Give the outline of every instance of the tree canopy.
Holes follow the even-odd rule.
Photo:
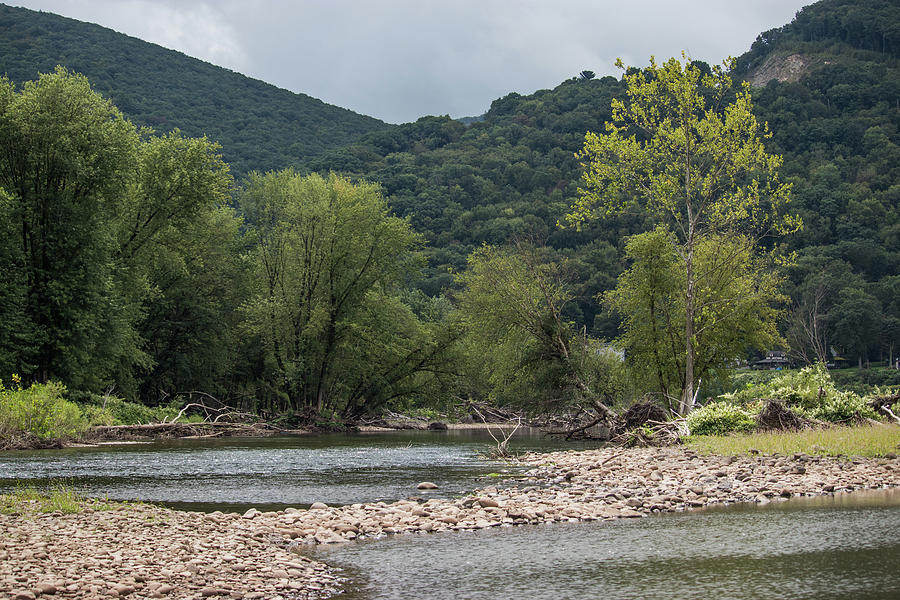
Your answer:
[[[728,275],[743,266],[733,263],[737,256],[748,262],[752,257],[730,248],[724,249],[731,258],[720,261],[708,260],[701,270],[698,260],[699,247],[725,235],[749,237],[751,250],[765,235],[789,233],[799,228],[800,220],[784,212],[791,188],[777,177],[782,158],[765,152],[764,141],[770,134],[754,117],[748,84],[736,91],[726,68],[716,66],[707,72],[701,66],[672,58],[659,66],[652,57],[648,68],[626,70],[627,100],[613,100],[612,117],[603,135],[588,133],[580,156],[584,162],[583,184],[566,220],[572,225],[633,209],[646,211],[669,235],[684,275],[682,281],[683,304],[682,371],[679,413],[686,414],[693,406],[702,341],[698,322],[704,308],[699,297],[701,281],[725,296],[715,300],[718,305],[740,297],[746,290]]]

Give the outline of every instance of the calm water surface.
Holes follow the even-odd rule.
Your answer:
[[[900,599],[900,492],[890,492],[795,500],[762,506],[744,505],[687,513],[665,514],[642,519],[505,528],[434,535],[400,536],[312,550],[309,555],[342,568],[349,585],[344,600],[404,599],[413,597],[441,600],[519,598],[535,600],[584,600],[626,598],[780,599],[787,598],[836,599]]]
[[[312,435],[264,438],[230,438],[167,441],[148,444],[112,445],[90,448],[0,453],[0,492],[24,483],[42,487],[62,479],[84,495],[121,500],[140,499],[193,510],[241,510],[253,506],[262,510],[308,505],[317,501],[333,504],[396,500],[426,494],[415,489],[422,480],[438,483],[439,491],[427,493],[428,497],[456,496],[508,473],[506,464],[485,459],[482,454],[495,444],[486,430],[454,430],[445,432],[415,431]],[[538,431],[519,431],[510,444],[512,451],[547,450],[560,447],[559,440],[549,439]]]

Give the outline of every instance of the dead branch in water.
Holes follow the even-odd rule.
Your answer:
[[[522,425],[522,420],[521,416],[517,418],[516,425],[514,429],[508,434],[503,434],[502,429],[499,431],[504,437],[503,441],[494,435],[491,425],[487,421],[482,413],[472,404],[471,409],[475,411],[487,427],[488,432],[496,444],[496,449],[490,453],[493,458],[507,458],[511,455],[508,450],[508,444],[511,438]]]

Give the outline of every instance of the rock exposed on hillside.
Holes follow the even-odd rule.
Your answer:
[[[787,56],[772,54],[764,63],[749,74],[747,79],[754,87],[763,87],[770,81],[774,79],[783,82],[797,82],[813,62],[811,57],[800,54],[793,54]]]

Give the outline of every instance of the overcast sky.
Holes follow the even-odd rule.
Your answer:
[[[691,57],[716,64],[728,55],[737,56],[747,50],[760,32],[788,23],[807,0],[233,0],[3,0],[7,3],[96,23],[321,100],[394,123],[413,121],[423,115],[475,116],[486,112],[492,100],[514,91],[525,94],[552,87],[586,69],[601,75],[618,74],[613,65],[617,56],[630,65],[646,65],[651,54],[661,59],[687,51]]]

